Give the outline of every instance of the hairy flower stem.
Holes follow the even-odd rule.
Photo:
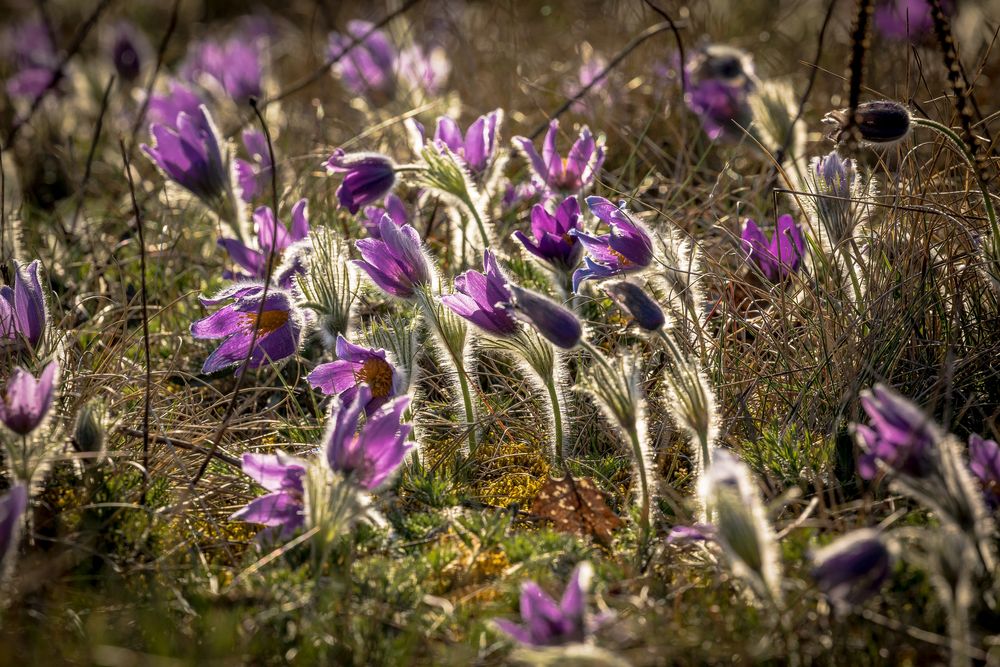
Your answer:
[[[443,307],[436,303],[428,289],[417,289],[417,300],[425,318],[429,323],[453,365],[457,376],[463,400],[470,455],[474,454],[478,446],[474,407],[466,370],[464,352],[466,337],[465,325],[453,317],[447,324],[443,319],[451,316],[443,311]]]
[[[971,169],[979,187],[990,226],[992,251],[990,259],[992,266],[988,269],[991,276],[995,282],[1000,282],[1000,227],[989,191],[974,157],[960,137],[950,128],[940,123],[929,119],[913,117],[912,124],[934,130],[949,140],[963,157]]]
[[[632,428],[628,429],[628,434],[634,457],[642,463],[638,466],[641,497],[640,502],[640,525],[642,530],[643,546],[647,543],[651,534],[650,508],[651,502],[649,487],[649,482],[638,430],[633,422]]]
[[[563,441],[563,429],[561,409],[554,374],[546,378],[543,378],[548,392],[553,417],[554,435],[554,452],[557,465],[565,472],[569,471],[564,458]]]

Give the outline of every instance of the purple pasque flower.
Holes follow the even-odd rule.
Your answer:
[[[333,70],[336,76],[351,93],[366,97],[376,103],[383,103],[395,97],[397,81],[396,72],[398,53],[384,31],[374,30],[374,24],[364,20],[352,20],[347,23],[347,34],[331,33],[329,37],[328,52],[330,60],[337,60]],[[359,44],[347,52],[354,39],[362,40]]]
[[[29,495],[28,486],[20,482],[12,487],[0,500],[0,565],[6,563],[10,554],[16,550],[22,523],[21,519],[28,506]]]
[[[104,49],[116,72],[118,79],[128,84],[135,82],[141,74],[145,66],[150,60],[152,49],[148,39],[142,31],[134,24],[126,20],[121,20],[116,23],[106,35]]]
[[[606,283],[603,288],[612,301],[642,329],[653,332],[660,330],[666,323],[666,317],[660,305],[640,286],[627,280]]]
[[[812,574],[820,589],[838,610],[845,611],[877,594],[891,574],[892,557],[878,530],[867,528],[853,531],[812,554],[811,558],[814,564]]]
[[[39,427],[48,415],[54,399],[59,368],[58,363],[53,361],[48,364],[37,379],[30,373],[19,367],[15,369],[6,386],[0,408],[0,422],[17,435],[26,436]]]
[[[320,364],[306,377],[310,385],[328,395],[336,394],[342,403],[352,403],[361,386],[367,386],[371,397],[365,407],[365,412],[370,415],[392,397],[398,393],[401,382],[400,372],[387,360],[387,354],[384,349],[366,348],[349,342],[339,333],[335,345],[336,361]]]
[[[482,175],[492,163],[498,148],[498,130],[503,118],[503,110],[497,109],[478,118],[469,126],[464,135],[456,121],[449,117],[443,116],[438,118],[433,141],[439,145],[445,146],[453,153],[461,157],[474,177]]]
[[[974,433],[969,440],[969,446],[970,468],[982,486],[986,500],[990,507],[994,509],[1000,507],[1000,445],[994,440],[984,438]]]
[[[417,44],[413,44],[399,52],[397,62],[398,73],[401,79],[414,89],[423,91],[427,96],[434,96],[440,93],[446,83],[451,71],[451,64],[444,49],[439,46],[426,49]]]
[[[48,312],[45,295],[39,273],[41,265],[40,260],[34,260],[26,266],[15,260],[14,286],[0,286],[0,338],[25,341],[32,350],[37,349],[42,341],[48,328]]]
[[[48,89],[52,83],[60,60],[51,34],[45,24],[39,20],[29,20],[11,26],[4,31],[2,42],[5,54],[17,70],[7,80],[5,86],[8,95],[12,98],[32,102]]]
[[[723,45],[707,45],[694,53],[689,59],[682,73],[686,87],[685,104],[699,119],[706,134],[711,140],[724,139],[734,140],[742,137],[744,129],[749,127],[753,117],[748,98],[755,88],[757,80],[751,56],[744,51]]]
[[[226,197],[230,187],[230,176],[228,162],[223,143],[206,107],[201,105],[194,116],[183,110],[177,115],[175,128],[153,122],[149,129],[155,143],[152,147],[144,143],[141,148],[164,175],[194,195],[211,208],[215,209]]]
[[[511,297],[509,308],[515,317],[530,324],[545,338],[558,347],[565,349],[573,349],[579,342],[583,334],[581,322],[572,311],[535,292],[510,283],[507,286],[510,291]]]
[[[533,239],[519,230],[513,232],[513,236],[523,245],[526,250],[559,272],[568,272],[573,270],[578,263],[583,252],[583,246],[573,232],[582,230],[581,223],[582,219],[577,198],[571,195],[565,198],[557,207],[554,215],[549,213],[543,204],[539,203],[533,206],[531,212],[531,223]]]
[[[200,298],[203,305],[216,305],[225,301],[231,301],[211,315],[191,324],[191,334],[197,339],[223,339],[221,345],[203,362],[202,373],[213,373],[228,367],[241,365],[247,357],[256,330],[256,340],[246,368],[256,368],[267,362],[273,363],[293,355],[298,349],[305,324],[305,315],[295,306],[291,292],[272,285],[264,298],[264,286],[259,283],[232,285],[211,298]],[[260,313],[262,298],[264,306]]]
[[[885,38],[895,40],[918,39],[931,32],[933,28],[932,8],[929,0],[882,0],[876,4],[873,17],[874,28]],[[951,13],[953,8],[951,3],[946,0],[941,0],[942,8],[946,14]]]
[[[689,526],[683,525],[676,525],[671,528],[666,540],[667,544],[686,544],[701,541],[709,541],[715,539],[715,528],[712,524],[697,523]]]
[[[271,171],[273,166],[266,138],[262,132],[254,130],[244,130],[241,138],[251,160],[245,160],[238,158],[234,160],[237,182],[242,200],[249,203],[262,194],[270,183]]]
[[[777,283],[787,278],[798,270],[802,263],[806,250],[805,240],[801,230],[791,215],[786,214],[779,216],[774,234],[770,241],[752,219],[748,218],[744,225],[741,240],[744,251],[770,283]]]
[[[518,323],[511,314],[509,306],[512,296],[505,277],[500,269],[493,252],[487,249],[483,257],[484,272],[469,270],[455,278],[455,293],[440,297],[441,302],[455,313],[469,321],[488,334],[501,337],[510,337],[518,331]]]
[[[417,289],[430,283],[432,271],[417,231],[408,224],[399,227],[387,214],[379,224],[379,238],[361,239],[355,242],[355,246],[363,259],[351,261],[353,265],[364,271],[377,286],[390,295],[406,299],[413,298]]]
[[[503,619],[493,619],[498,628],[521,644],[532,646],[554,646],[584,642],[604,619],[588,619],[586,600],[593,572],[592,566],[587,562],[582,562],[574,570],[558,604],[534,582],[528,581],[522,585],[520,600],[521,624]]]
[[[512,141],[528,158],[535,176],[551,190],[567,193],[578,193],[592,184],[602,165],[605,157],[603,138],[596,141],[587,126],[582,127],[576,140],[564,159],[556,150],[556,141],[559,125],[558,119],[553,119],[543,141],[543,148],[541,156],[536,150],[531,140],[521,136],[514,137]]]
[[[533,178],[517,184],[508,182],[505,188],[501,201],[501,207],[504,212],[508,212],[522,203],[539,199],[545,192],[544,186]]]
[[[201,119],[200,110],[204,103],[200,96],[189,87],[177,80],[170,80],[167,85],[169,90],[165,93],[156,93],[151,95],[148,110],[148,116],[153,122],[170,127],[176,127],[179,116],[183,113],[196,120]]]
[[[653,260],[653,247],[651,237],[644,227],[627,212],[623,203],[617,207],[604,197],[592,196],[586,200],[591,211],[602,221],[610,227],[610,233],[599,236],[590,235],[578,230],[568,232],[581,242],[589,255],[585,259],[585,267],[576,270],[573,275],[573,291],[577,292],[581,282],[590,279],[601,279],[645,269]]]
[[[240,36],[231,38],[221,42],[209,40],[204,41],[194,47],[181,71],[182,78],[207,88],[221,90],[238,104],[245,104],[252,97],[260,97],[262,93],[263,70],[257,44]]]
[[[306,463],[280,451],[272,455],[245,453],[242,460],[242,471],[271,493],[255,498],[243,508],[231,515],[230,519],[238,520],[265,525],[280,539],[288,538],[304,524],[304,478],[306,471]]]
[[[281,263],[283,253],[294,243],[306,238],[310,230],[308,215],[308,200],[303,198],[294,205],[291,212],[292,222],[290,229],[276,220],[271,209],[265,205],[254,210],[253,217],[258,249],[252,249],[237,239],[222,238],[217,242],[245,272],[224,272],[223,276],[230,280],[265,279],[267,275],[268,261],[273,249],[275,273],[273,282],[286,290],[292,287],[295,273],[294,266],[288,271],[279,274],[276,269]]]
[[[869,391],[861,392],[861,404],[871,420],[870,426],[855,423],[854,432],[864,453],[858,460],[859,475],[866,480],[873,479],[882,465],[894,472],[917,478],[923,478],[931,473],[934,459],[933,451],[941,437],[936,426],[918,407],[885,385],[877,384]]]
[[[410,396],[401,396],[394,398],[369,417],[358,432],[360,414],[373,398],[369,385],[361,384],[351,403],[336,401],[332,408],[324,441],[326,445],[326,458],[331,469],[351,476],[358,485],[367,490],[373,490],[379,487],[394,473],[413,446],[405,443],[412,427],[400,422],[403,411],[409,406]]]
[[[361,207],[372,203],[386,196],[396,183],[395,165],[389,157],[376,153],[346,153],[341,149],[336,149],[324,165],[329,173],[345,173],[344,178],[336,193],[341,205],[347,208],[352,214],[356,214]]]
[[[402,199],[391,193],[384,198],[383,206],[369,205],[362,210],[364,218],[362,222],[371,238],[380,238],[379,225],[386,215],[399,227],[409,223],[409,217]]]

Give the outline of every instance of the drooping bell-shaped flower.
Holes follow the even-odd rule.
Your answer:
[[[861,403],[871,422],[870,426],[855,424],[854,430],[860,446],[865,452],[858,460],[858,469],[862,478],[872,480],[882,467],[915,478],[922,478],[930,475],[934,459],[933,451],[941,437],[936,426],[921,409],[885,385],[877,384],[869,391],[861,392]]]
[[[37,379],[30,373],[19,367],[15,369],[7,384],[0,402],[0,423],[19,436],[25,436],[36,430],[45,420],[51,408],[55,395],[59,366],[57,362],[50,362]]]
[[[39,260],[35,260],[26,266],[20,262],[15,262],[14,286],[0,286],[0,338],[24,341],[32,350],[38,349],[48,329],[48,312],[45,295],[41,282],[40,273],[41,264]]]
[[[617,281],[604,284],[603,289],[619,308],[632,318],[635,323],[641,328],[648,331],[659,331],[666,323],[666,317],[660,305],[641,287],[629,281]]]
[[[549,213],[543,204],[539,203],[532,206],[531,215],[532,239],[518,229],[512,235],[523,245],[526,250],[556,270],[563,273],[574,270],[583,253],[583,246],[574,233],[582,230],[581,223],[582,219],[577,198],[569,195],[558,206],[554,215]]]
[[[906,138],[912,130],[912,114],[906,106],[898,102],[890,100],[879,100],[860,104],[857,109],[858,124],[856,128],[863,142],[869,145],[878,146],[892,145]],[[826,136],[838,143],[847,138],[845,134],[849,123],[849,109],[841,109],[828,112],[821,121],[831,126]]]
[[[511,294],[510,308],[515,317],[530,324],[545,338],[558,347],[565,349],[572,349],[580,342],[583,332],[581,322],[572,311],[535,292],[512,284],[507,284]]]
[[[360,208],[381,199],[391,191],[396,181],[395,165],[389,157],[376,153],[347,153],[338,148],[324,164],[329,173],[344,173],[344,178],[336,193],[341,205],[347,208],[352,214],[356,214]]]
[[[528,581],[522,585],[520,600],[521,624],[505,619],[494,619],[494,623],[505,633],[522,644],[533,646],[554,646],[584,642],[604,619],[590,618],[587,613],[587,601],[593,570],[589,563],[583,561],[574,570],[559,603],[554,600],[534,582]]]
[[[291,294],[275,285],[268,289],[261,313],[264,285],[258,284],[237,284],[223,290],[212,298],[200,298],[204,306],[216,305],[225,301],[231,301],[211,315],[191,324],[191,333],[197,339],[223,339],[221,345],[204,361],[202,373],[213,373],[225,368],[237,366],[237,371],[247,357],[252,341],[254,346],[246,368],[257,368],[266,363],[273,363],[293,355],[298,349],[306,322],[305,314],[296,306]]]
[[[819,587],[835,607],[843,611],[861,603],[878,593],[891,574],[892,559],[879,531],[865,528],[853,531],[812,554],[814,565],[812,574]]]
[[[492,250],[485,250],[484,255],[484,272],[469,270],[455,278],[455,293],[441,297],[441,302],[455,313],[469,321],[488,334],[501,337],[511,336],[518,331],[518,323],[512,315],[509,306],[512,296],[505,277],[501,271]]]
[[[280,539],[288,538],[304,525],[304,477],[306,473],[306,463],[282,452],[272,455],[245,453],[242,460],[242,471],[271,493],[255,498],[243,508],[231,515],[230,519],[265,525]]]
[[[362,384],[358,389],[353,401],[349,403],[336,401],[332,407],[324,442],[327,462],[331,469],[350,476],[352,480],[364,489],[371,490],[378,488],[394,473],[413,446],[405,443],[412,427],[400,421],[403,412],[409,404],[409,396],[401,396],[391,400],[369,417],[358,432],[359,416],[372,398],[369,386]]]
[[[346,404],[353,402],[361,386],[368,386],[370,398],[365,407],[366,414],[371,414],[392,397],[398,394],[402,380],[401,373],[388,361],[386,351],[382,349],[367,348],[350,343],[342,335],[338,335],[335,347],[336,361],[320,364],[308,375],[307,379],[310,385],[328,395],[337,395],[340,401]]]
[[[534,175],[550,190],[568,194],[579,193],[593,183],[603,164],[605,156],[603,138],[595,139],[588,127],[584,126],[580,131],[577,139],[564,159],[558,152],[556,146],[559,123],[557,119],[553,119],[543,141],[543,149],[540,156],[530,139],[520,136],[514,137],[512,141],[528,157]]]
[[[778,283],[797,271],[803,260],[806,250],[805,240],[801,230],[791,215],[785,214],[778,218],[776,229],[770,241],[751,218],[746,219],[742,234],[742,243],[744,251],[769,282]]]
[[[144,69],[150,62],[152,51],[149,41],[140,28],[128,21],[123,20],[116,23],[107,35],[105,42],[105,51],[115,70],[118,79],[127,84],[132,84],[138,80]]]
[[[592,196],[586,200],[592,212],[610,227],[610,233],[599,236],[590,235],[575,229],[569,233],[580,240],[588,254],[584,267],[576,270],[573,276],[573,290],[578,292],[579,284],[588,279],[602,279],[622,274],[644,270],[653,260],[653,247],[651,237],[644,227],[629,214],[623,206],[616,206],[604,197]]]
[[[380,237],[356,240],[355,246],[362,256],[362,260],[352,260],[354,265],[365,272],[378,287],[392,296],[407,299],[413,298],[417,289],[430,283],[432,272],[417,231],[410,225],[397,226],[390,217],[385,216],[379,225]]]
[[[255,210],[253,216],[254,228],[257,239],[257,248],[252,248],[237,239],[223,238],[217,242],[229,255],[232,260],[244,270],[240,272],[224,272],[223,277],[232,280],[264,280],[267,275],[268,261],[273,249],[274,257],[274,267],[271,280],[281,288],[291,289],[295,272],[291,270],[283,274],[277,270],[281,264],[283,253],[293,244],[305,238],[310,230],[308,215],[308,199],[301,199],[293,207],[291,212],[292,222],[290,229],[277,220],[269,207],[263,206]]]

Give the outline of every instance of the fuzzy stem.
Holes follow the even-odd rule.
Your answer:
[[[648,540],[651,532],[650,519],[650,499],[648,474],[638,431],[634,423],[628,433],[639,473],[640,489],[641,494],[640,503],[640,521],[644,545]]]
[[[473,217],[477,225],[484,246],[489,246],[490,242],[488,234],[487,234],[484,222],[481,217],[477,208],[472,201],[471,196],[466,192],[465,197],[462,198],[462,202],[472,214]]]
[[[547,388],[553,415],[554,433],[554,449],[556,461],[559,466],[564,472],[568,471],[564,456],[563,445],[563,430],[561,408],[554,376],[551,376],[543,379]]]

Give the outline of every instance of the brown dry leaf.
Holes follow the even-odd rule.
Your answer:
[[[532,514],[551,521],[556,530],[591,536],[602,545],[610,546],[613,531],[621,525],[622,521],[608,506],[604,494],[590,478],[573,479],[570,474],[560,479],[550,478],[536,496],[531,510]]]

